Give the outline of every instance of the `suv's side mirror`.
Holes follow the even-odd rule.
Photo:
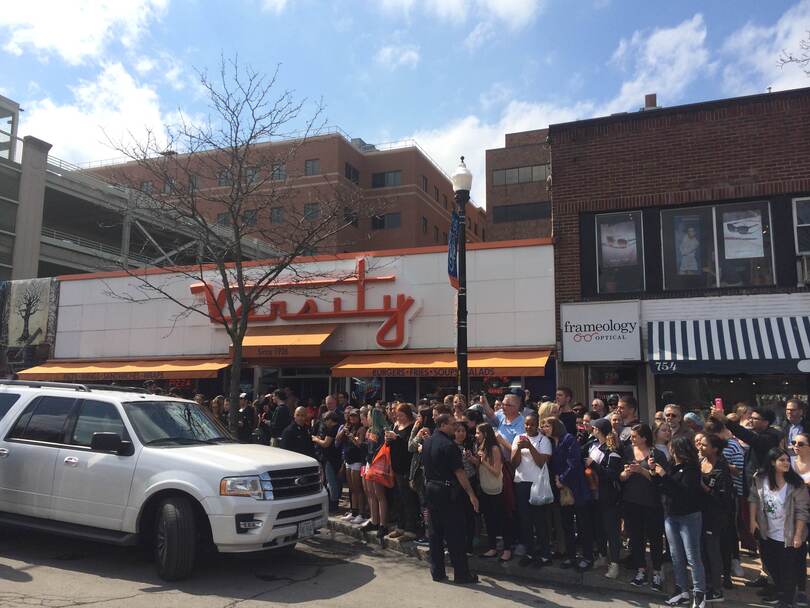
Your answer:
[[[121,449],[124,443],[121,437],[118,433],[110,432],[95,432],[92,436],[90,448],[95,451],[112,452],[118,453]]]

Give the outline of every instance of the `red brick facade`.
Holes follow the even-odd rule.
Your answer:
[[[583,300],[581,273],[580,213],[623,210],[725,201],[769,199],[775,204],[788,206],[790,195],[810,193],[810,88],[645,111],[549,126],[552,163],[553,234],[555,238],[556,300],[558,304]],[[766,291],[785,291],[783,287],[756,288],[757,294]],[[716,293],[728,294],[747,290],[722,289]],[[662,293],[652,297],[668,297]]]

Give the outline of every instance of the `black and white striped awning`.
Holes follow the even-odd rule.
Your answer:
[[[806,316],[772,317],[731,319],[651,321],[647,326],[648,360],[655,373],[755,373],[759,374],[776,373],[794,373],[810,371],[810,317]]]

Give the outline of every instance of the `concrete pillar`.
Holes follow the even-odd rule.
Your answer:
[[[132,190],[129,189],[127,199],[127,209],[123,216],[122,223],[121,246],[121,265],[124,269],[129,267],[128,260],[130,248],[132,221],[132,210],[134,206],[134,194]]]
[[[47,156],[52,144],[27,135],[23,140],[23,149],[21,167],[22,171],[19,192],[19,204],[16,221],[12,276],[13,280],[36,278],[38,274],[46,176]]]

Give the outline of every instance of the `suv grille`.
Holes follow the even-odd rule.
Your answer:
[[[307,467],[301,468],[272,471],[268,471],[273,490],[273,495],[274,499],[280,499],[310,495],[319,493],[322,487],[320,471],[320,467]]]

